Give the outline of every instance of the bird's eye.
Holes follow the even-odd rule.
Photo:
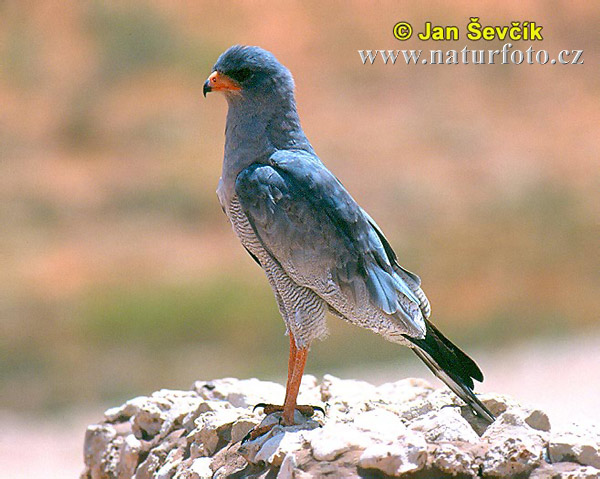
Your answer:
[[[239,69],[229,72],[229,76],[233,79],[241,83],[248,79],[252,74],[251,70],[247,68],[241,68],[243,69]]]

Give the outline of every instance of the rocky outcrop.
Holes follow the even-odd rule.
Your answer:
[[[279,402],[284,396],[283,385],[255,380],[223,379],[197,382],[191,391],[161,390],[147,397],[138,397],[105,412],[104,422],[87,427],[84,449],[85,467],[81,479],[134,479],[273,478],[279,479],[385,477],[428,478],[600,478],[600,433],[592,427],[573,427],[568,430],[553,430],[545,412],[517,404],[513,399],[502,395],[484,394],[479,397],[498,418],[490,426],[475,417],[449,390],[433,388],[424,380],[408,379],[376,387],[368,383],[326,376],[320,383],[312,376],[304,376],[299,403],[323,406],[327,413],[310,418],[298,417],[299,426],[281,427],[278,413],[263,417],[260,410],[253,412],[252,407],[260,402]],[[268,433],[255,439],[243,441],[248,432],[259,424],[275,424]]]

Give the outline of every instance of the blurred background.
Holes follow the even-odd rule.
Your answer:
[[[403,265],[421,275],[438,326],[479,361],[488,379],[478,390],[503,392],[542,404],[552,412],[573,411],[582,419],[599,419],[600,371],[599,153],[600,147],[599,3],[593,2],[465,2],[348,2],[330,3],[118,1],[9,1],[0,2],[0,420],[0,461],[9,463],[10,478],[31,477],[31,444],[46,444],[38,450],[45,477],[74,477],[81,468],[81,445],[86,423],[100,419],[104,408],[160,388],[188,388],[194,380],[228,376],[285,379],[288,342],[268,283],[234,236],[215,196],[222,161],[226,102],[216,94],[202,99],[202,85],[218,55],[233,43],[256,44],[271,50],[294,73],[302,123],[318,154],[385,231]],[[532,45],[554,57],[563,49],[584,49],[584,65],[362,65],[357,49],[498,49],[504,42],[466,42],[466,23],[477,14],[484,25],[505,25],[514,20],[531,20],[543,26],[544,41]],[[329,340],[313,346],[306,372],[363,378],[375,382],[415,375],[434,379],[415,357],[377,336],[331,319]],[[456,43],[397,42],[391,34],[394,23],[459,25],[464,37]],[[526,50],[529,42],[514,42],[514,48]]]

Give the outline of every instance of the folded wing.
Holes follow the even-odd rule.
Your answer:
[[[265,163],[252,165],[237,176],[236,193],[241,206],[261,244],[297,284],[311,289],[330,304],[333,309],[350,308],[340,312],[342,316],[373,314],[373,310],[394,320],[399,332],[417,338],[425,337],[425,319],[429,313],[429,304],[420,287],[420,280],[417,276],[401,268],[392,249],[375,223],[358,205],[332,173],[327,170],[317,157],[305,151],[278,151]]]

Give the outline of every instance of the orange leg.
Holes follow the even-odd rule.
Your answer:
[[[285,403],[288,401],[291,380],[293,375],[293,371],[295,366],[295,362],[298,350],[297,345],[296,347],[295,339],[293,335],[290,330],[289,335],[290,345],[288,365],[288,374],[286,386]]]
[[[290,352],[288,366],[288,377],[286,387],[286,392],[283,410],[283,421],[284,425],[294,425],[294,414],[296,407],[297,398],[308,354],[308,348],[297,348],[294,337],[290,331]]]
[[[285,398],[283,406],[263,403],[257,404],[254,408],[263,407],[264,414],[268,415],[277,412],[283,412],[281,422],[287,426],[294,425],[294,415],[296,410],[309,417],[313,415],[315,411],[319,411],[324,414],[324,410],[320,406],[297,405],[297,398],[308,354],[308,348],[297,348],[293,335],[290,332],[290,352],[288,364],[288,375]],[[273,428],[273,424],[263,426],[258,426],[252,429],[243,440],[253,439],[266,433]]]

